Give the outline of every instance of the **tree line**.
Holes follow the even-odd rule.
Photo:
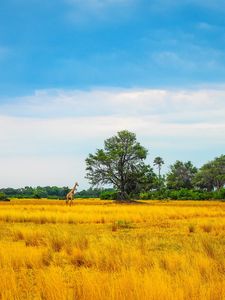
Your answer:
[[[34,187],[27,186],[23,188],[14,189],[16,188],[1,188],[0,191],[0,200],[4,200],[8,198],[32,198],[39,199],[43,198],[52,199],[59,199],[63,200],[66,196],[69,191],[70,191],[69,187],[62,187],[52,186],[40,187],[42,186]],[[75,196],[78,198],[99,198],[102,192],[109,192],[113,189],[92,188],[88,188],[88,189],[77,192]]]
[[[149,151],[138,142],[134,133],[124,130],[105,140],[103,149],[97,149],[95,153],[88,156],[86,160],[86,177],[89,181],[92,187],[88,189],[76,193],[76,198],[94,198],[109,199],[126,201],[132,199],[194,199],[198,200],[211,199],[225,199],[225,155],[221,155],[206,163],[200,168],[195,167],[191,161],[183,162],[178,160],[170,166],[167,174],[160,174],[165,161],[159,156],[154,159],[153,165],[156,169],[155,173],[154,168],[145,162]],[[48,186],[44,187],[39,186],[35,188],[27,186],[19,189],[7,188],[0,189],[0,200],[13,197],[20,198],[37,198],[64,199],[70,189],[67,187]],[[103,188],[108,185],[112,188]]]
[[[118,134],[104,141],[104,149],[98,149],[95,154],[90,154],[86,160],[87,168],[87,177],[92,185],[100,185],[111,184],[114,188],[114,192],[104,192],[100,197],[124,200],[135,199],[179,199],[225,199],[225,155],[222,155],[205,164],[199,169],[193,165],[191,161],[183,162],[178,160],[169,167],[169,171],[166,175],[161,175],[161,169],[164,164],[164,160],[160,157],[156,157],[153,164],[157,169],[157,174],[151,166],[145,162],[149,151],[138,142],[134,133],[125,130],[118,132]]]

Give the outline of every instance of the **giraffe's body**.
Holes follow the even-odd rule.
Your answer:
[[[66,204],[69,204],[71,207],[74,197],[74,195],[77,189],[77,186],[79,186],[77,182],[76,182],[74,186],[66,196]]]

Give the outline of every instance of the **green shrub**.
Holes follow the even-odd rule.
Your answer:
[[[168,199],[175,200],[200,200],[221,199],[225,199],[225,189],[221,189],[220,191],[210,192],[198,190],[181,189],[179,190],[168,190],[164,189],[160,191],[153,191],[145,192],[140,194],[140,199],[145,200],[155,199],[156,200]]]
[[[1,192],[0,193],[0,201],[7,201],[8,200],[5,194]]]
[[[143,200],[147,200],[151,199],[151,193],[147,192],[143,192],[145,193],[140,193],[140,199]]]
[[[174,190],[170,191],[169,194],[169,198],[173,200],[177,200],[178,198],[178,191],[174,191],[176,190],[172,191]]]
[[[223,200],[225,199],[225,188],[223,188],[219,190],[214,192],[213,193],[213,197],[214,199]]]
[[[100,194],[100,199],[103,200],[117,200],[118,198],[118,193],[115,191],[105,191]]]
[[[51,195],[46,198],[53,200],[56,199],[62,199],[62,198],[58,196],[54,196],[53,194],[53,196]]]

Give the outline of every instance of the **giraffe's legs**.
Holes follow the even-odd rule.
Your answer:
[[[69,205],[72,198],[72,195],[69,193],[66,197],[66,205]]]
[[[69,205],[71,197],[69,195],[66,200],[66,205]]]
[[[74,196],[70,194],[69,193],[66,197],[66,205],[72,206],[71,205],[73,204],[73,200]]]

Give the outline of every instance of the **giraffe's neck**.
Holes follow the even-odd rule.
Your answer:
[[[75,192],[77,185],[76,183],[71,191],[74,192]]]

